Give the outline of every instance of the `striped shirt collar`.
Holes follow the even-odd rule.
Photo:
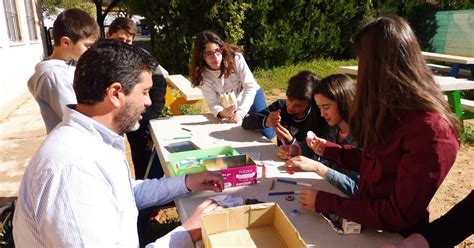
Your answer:
[[[124,136],[116,133],[101,124],[93,119],[75,110],[76,105],[68,105],[68,108],[65,109],[63,116],[63,122],[67,124],[76,128],[81,129],[86,132],[97,138],[107,144],[123,152],[125,152]]]

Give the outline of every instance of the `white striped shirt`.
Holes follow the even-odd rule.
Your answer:
[[[138,247],[137,221],[138,209],[165,203],[187,193],[184,175],[167,179],[140,180],[134,181],[131,177],[125,154],[124,137],[113,132],[92,119],[68,107],[64,113],[63,121],[48,136],[32,159],[26,170],[21,182],[18,200],[14,215],[13,228],[15,247]],[[179,227],[146,247],[193,247],[193,243],[185,228]]]

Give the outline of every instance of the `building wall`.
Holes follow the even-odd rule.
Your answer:
[[[19,17],[19,24],[22,41],[18,42],[11,42],[9,39],[4,4],[3,0],[0,3],[0,120],[4,119],[30,96],[27,86],[27,81],[34,71],[34,67],[43,57],[44,52],[40,24],[40,18],[35,9],[33,11],[37,21],[36,25],[38,36],[38,40],[30,40],[28,29],[25,6],[25,0],[15,0],[17,5],[17,9]],[[33,8],[36,7],[36,0],[31,0]]]

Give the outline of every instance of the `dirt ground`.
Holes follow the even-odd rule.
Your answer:
[[[429,206],[431,214],[430,217],[430,222],[443,215],[457,203],[470,193],[474,188],[474,145],[463,145],[459,150],[455,164],[451,169],[448,175],[436,193]],[[167,207],[167,208],[160,210],[158,215],[156,217],[157,222],[166,225],[180,220],[175,208],[171,207],[172,208]],[[274,89],[266,95],[267,103],[270,103],[274,101],[279,97],[284,98],[285,94],[277,89]],[[464,248],[469,247],[474,248],[474,235],[472,235],[456,247]],[[474,121],[469,122],[465,122],[465,125],[470,125],[474,126]]]

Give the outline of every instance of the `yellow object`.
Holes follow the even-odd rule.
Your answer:
[[[165,97],[165,106],[169,107],[171,111],[172,115],[181,115],[179,108],[180,105],[185,104],[192,104],[196,103],[200,101],[204,98],[200,89],[192,87],[190,82],[186,78],[181,75],[171,75],[166,79],[167,85],[167,89]],[[178,96],[175,96],[172,91],[172,89],[176,89],[178,92]]]

